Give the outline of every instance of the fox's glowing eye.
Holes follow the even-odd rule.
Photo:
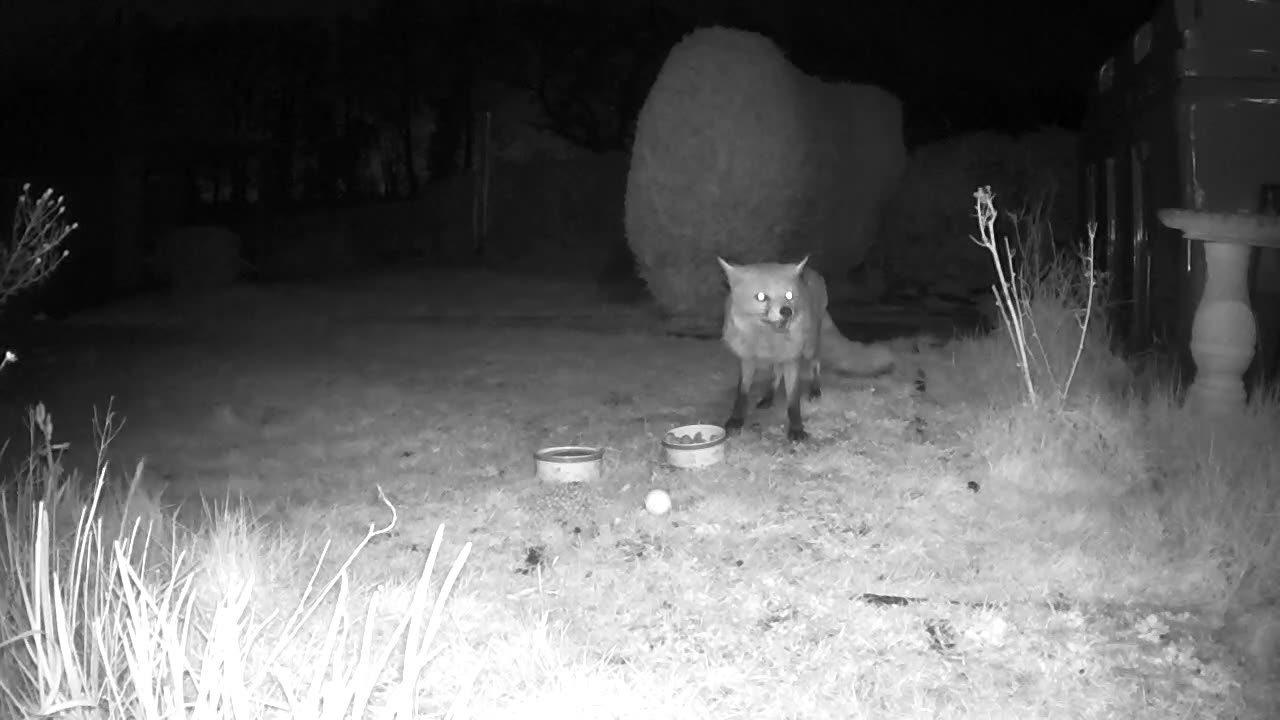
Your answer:
[[[794,299],[794,295],[792,291],[788,291],[785,293],[785,297],[787,301],[791,301]]]
[[[762,292],[756,292],[755,299],[759,302],[763,303],[768,299],[766,294]]]

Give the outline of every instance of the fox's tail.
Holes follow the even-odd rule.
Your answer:
[[[820,359],[823,365],[839,373],[867,376],[879,375],[893,369],[895,361],[893,353],[887,346],[877,343],[866,344],[848,339],[839,330],[827,311],[821,324],[821,350]]]

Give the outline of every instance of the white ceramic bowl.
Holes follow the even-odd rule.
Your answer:
[[[674,428],[665,433],[662,442],[665,462],[675,467],[694,469],[708,467],[722,462],[725,456],[726,432],[721,426],[707,424],[696,424]]]
[[[536,477],[543,482],[556,483],[592,482],[600,479],[604,449],[584,446],[560,446],[540,449],[534,453],[536,469]]]

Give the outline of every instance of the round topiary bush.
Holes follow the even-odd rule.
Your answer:
[[[806,166],[810,175],[809,207],[802,215],[798,235],[810,239],[811,264],[834,281],[862,263],[880,235],[881,216],[905,172],[907,155],[903,138],[901,102],[880,87],[847,83],[828,83],[806,78],[811,103]]]
[[[743,263],[779,258],[804,204],[806,177],[802,149],[805,130],[796,72],[772,41],[751,33],[712,28],[690,34],[672,49],[639,115],[628,174],[625,201],[625,231],[639,271],[658,303],[673,316],[703,317],[722,302],[724,294],[716,254],[728,255]]]
[[[625,210],[626,236],[640,275],[664,311],[697,325],[715,326],[721,316],[724,290],[717,254],[744,263],[793,259],[813,253],[815,267],[829,274],[859,263],[875,236],[880,204],[895,185],[904,161],[900,104],[884,91],[866,86],[828,84],[807,76],[791,65],[773,42],[754,33],[710,27],[690,34],[672,49],[639,115],[627,179]]]

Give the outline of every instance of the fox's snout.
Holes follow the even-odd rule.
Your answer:
[[[768,324],[778,331],[784,331],[788,329],[794,314],[794,309],[789,305],[784,304],[776,307],[771,307],[767,309],[763,318],[764,322]]]

